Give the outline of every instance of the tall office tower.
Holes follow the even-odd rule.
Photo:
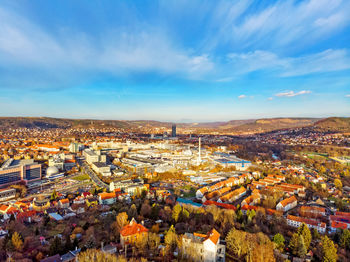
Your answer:
[[[172,137],[176,137],[176,126],[174,123],[172,126]]]
[[[198,152],[198,164],[202,163],[201,162],[201,138],[199,137]]]

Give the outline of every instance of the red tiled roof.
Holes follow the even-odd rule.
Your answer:
[[[105,193],[100,193],[99,195],[102,200],[113,198],[117,197],[116,196],[116,194],[114,192],[110,193],[103,192]]]
[[[208,234],[193,233],[193,235],[199,237],[203,239],[202,241],[205,241],[209,239],[210,240],[216,245],[220,237],[220,234],[214,229],[212,229],[212,230],[207,233]]]
[[[208,234],[208,239],[210,240],[216,245],[220,237],[220,234],[214,229],[212,229]]]
[[[288,214],[287,219],[299,222],[304,223],[308,225],[319,226],[325,228],[326,226],[326,224],[325,223],[310,219],[300,217],[291,215],[289,215]]]
[[[336,211],[335,215],[346,217],[350,217],[350,213],[348,212],[344,212]]]
[[[292,196],[292,197],[287,198],[283,200],[280,202],[283,207],[287,206],[287,205],[292,203],[298,200],[294,197],[296,196]]]
[[[343,230],[347,229],[347,224],[342,222],[334,221],[331,222],[331,227],[334,228],[345,229]]]
[[[34,210],[30,210],[32,211],[28,211],[22,212],[18,214],[17,213],[16,219],[18,220],[22,220],[26,218],[31,217],[35,215],[36,215],[36,211]]]
[[[148,232],[148,229],[143,226],[144,225],[139,224],[134,221],[131,221],[128,225],[124,226],[120,233],[123,236],[128,236],[142,233],[143,232]]]
[[[222,203],[221,203],[214,201],[208,200],[203,203],[205,206],[212,205],[213,205],[227,209],[229,209],[236,210],[237,208],[233,205]]]
[[[58,201],[62,204],[66,204],[69,203],[69,199],[65,198],[67,199],[62,199]]]

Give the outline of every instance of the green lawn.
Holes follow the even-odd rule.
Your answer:
[[[81,175],[76,176],[72,178],[73,180],[82,181],[90,179],[89,175],[85,174],[81,174]]]
[[[301,152],[302,155],[306,155],[307,157],[311,159],[320,158],[324,158],[328,159],[329,157],[330,156],[326,153],[309,152]]]

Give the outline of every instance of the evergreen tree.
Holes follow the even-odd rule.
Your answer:
[[[344,229],[340,237],[340,246],[344,248],[350,249],[350,231],[348,229]]]
[[[335,246],[333,241],[326,236],[325,235],[322,239],[322,260],[325,262],[336,262],[337,260],[337,250]]]
[[[304,239],[302,235],[299,235],[298,239],[298,243],[297,252],[296,252],[298,256],[302,258],[306,255],[307,251],[307,250]]]
[[[320,235],[318,231],[314,228],[312,232],[312,237],[315,239],[320,239]]]
[[[65,252],[66,252],[70,251],[74,249],[73,245],[71,241],[70,235],[68,234],[67,233],[65,240]]]
[[[289,247],[294,255],[298,254],[297,253],[298,245],[299,235],[296,233],[295,232],[292,236],[292,237],[289,243]]]
[[[128,211],[128,216],[130,219],[134,218],[136,219],[138,215],[137,209],[135,204],[133,204]]]
[[[49,249],[49,253],[51,256],[62,253],[63,249],[62,243],[60,238],[56,236],[51,243]]]
[[[310,246],[312,238],[311,233],[308,227],[305,223],[302,223],[298,229],[297,233],[298,235],[302,235],[303,237],[306,249],[308,250]]]
[[[79,246],[79,241],[75,236],[73,243],[73,248],[78,248]]]

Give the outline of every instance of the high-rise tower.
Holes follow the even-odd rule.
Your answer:
[[[174,123],[172,126],[172,137],[176,137],[176,126]]]
[[[201,162],[201,138],[199,137],[198,152],[198,164],[202,163]]]

